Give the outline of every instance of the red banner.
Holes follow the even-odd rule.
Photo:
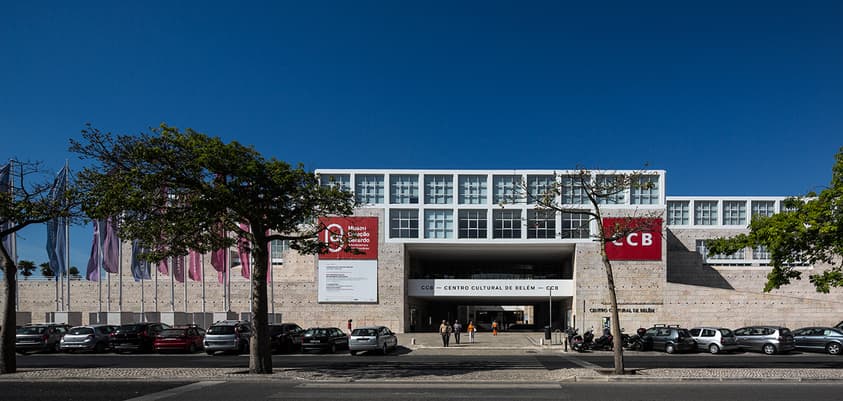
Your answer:
[[[319,220],[327,229],[320,234],[320,240],[328,244],[329,253],[319,255],[319,259],[349,259],[378,260],[378,217],[362,217],[352,216],[350,217],[323,217]],[[344,237],[348,239],[348,245],[357,252],[348,252],[343,249]]]
[[[653,261],[662,260],[662,247],[663,242],[661,218],[603,218],[603,224],[606,236],[610,236],[617,232],[623,232],[631,230],[627,235],[613,242],[607,242],[605,250],[609,260],[616,260]]]

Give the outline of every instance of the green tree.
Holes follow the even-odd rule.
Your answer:
[[[843,213],[843,146],[836,155],[830,185],[819,193],[809,193],[802,197],[785,199],[782,212],[768,217],[756,216],[751,221],[748,234],[742,234],[729,238],[718,238],[706,242],[710,255],[719,254],[733,254],[746,247],[765,246],[770,254],[771,269],[764,291],[768,292],[791,283],[792,279],[800,280],[802,272],[794,268],[804,263],[813,264],[823,263],[831,265],[830,268],[809,276],[810,281],[819,292],[829,293],[831,287],[843,287]]]
[[[64,192],[51,195],[54,179],[41,167],[40,163],[30,162],[14,162],[14,183],[9,190],[0,192],[0,228],[0,237],[11,235],[30,225],[45,223],[52,219],[61,217],[73,220],[81,217],[79,198],[79,192],[69,185]],[[4,274],[3,286],[4,294],[0,335],[0,373],[16,373],[15,336],[15,308],[17,265],[8,250],[0,240],[0,265]]]
[[[75,278],[79,278],[79,271],[77,267],[75,266],[71,266],[68,270],[70,277]]]
[[[661,230],[654,226],[654,219],[660,217],[659,212],[636,212],[634,216],[604,216],[603,205],[613,203],[618,196],[631,189],[636,188],[649,190],[655,188],[657,182],[652,179],[657,176],[645,171],[598,171],[580,168],[576,173],[561,175],[557,174],[546,184],[539,185],[524,181],[520,185],[518,192],[509,201],[516,203],[530,202],[536,204],[536,208],[563,213],[573,213],[588,216],[584,229],[593,223],[596,227],[596,232],[591,233],[591,238],[597,243],[600,250],[602,263],[605,269],[611,313],[611,330],[613,334],[614,374],[621,375],[625,373],[623,355],[622,339],[615,280],[612,263],[606,252],[606,244],[624,238],[630,233],[647,231],[661,238]],[[586,198],[588,204],[576,205],[564,201],[565,189],[566,184]],[[604,225],[604,217],[614,217],[610,226]]]
[[[49,278],[51,278],[55,277],[55,273],[54,272],[50,266],[49,262],[44,262],[39,265],[42,276]]]
[[[18,262],[18,268],[21,272],[25,279],[25,280],[32,275],[36,267],[33,261],[27,260],[22,260]]]
[[[349,215],[355,207],[352,194],[332,187],[321,187],[318,177],[301,166],[293,167],[282,161],[264,158],[253,148],[235,142],[225,143],[218,137],[210,137],[190,129],[183,131],[163,125],[149,133],[133,136],[104,133],[89,126],[82,132],[83,141],[71,140],[71,150],[92,161],[92,165],[79,173],[77,181],[86,194],[84,208],[93,219],[121,215],[119,230],[122,238],[136,238],[152,250],[147,257],[152,262],[170,256],[187,255],[189,248],[205,252],[233,245],[236,239],[220,233],[229,232],[249,240],[254,261],[252,286],[253,336],[250,342],[250,373],[272,373],[267,310],[268,301],[266,280],[269,242],[273,240],[290,240],[293,248],[304,253],[327,252],[327,246],[318,240],[317,234],[326,228],[317,224],[319,215]],[[248,230],[240,229],[240,223],[251,226]]]

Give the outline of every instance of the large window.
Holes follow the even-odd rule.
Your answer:
[[[527,226],[527,238],[555,238],[556,230],[556,226],[555,211],[551,210],[534,210],[527,210],[528,221]]]
[[[689,201],[667,201],[667,211],[668,225],[689,225]]]
[[[521,238],[521,210],[509,209],[497,209],[493,211],[493,238]]]
[[[320,182],[321,186],[326,187],[335,187],[341,190],[349,192],[351,191],[351,183],[349,174],[320,174]]]
[[[618,175],[598,175],[596,178],[595,189],[597,194],[602,195],[598,199],[599,204],[625,204],[625,197],[624,176]]]
[[[753,217],[756,216],[771,217],[775,212],[775,201],[751,201],[751,212]]]
[[[746,217],[746,201],[723,201],[723,225],[746,225],[747,220]]]
[[[390,203],[395,204],[417,204],[419,201],[419,186],[418,175],[406,175],[396,174],[394,175],[390,175]]]
[[[497,204],[505,203],[509,204],[516,203],[525,203],[525,198],[521,186],[521,177],[517,175],[507,175],[499,176],[493,176],[493,186],[494,190],[493,195],[493,202]]]
[[[528,199],[528,203],[534,204],[548,197],[550,197],[549,201],[555,201],[555,194],[551,192],[554,191],[554,176],[550,175],[532,175],[527,177]]]
[[[484,175],[460,175],[458,179],[459,191],[459,204],[484,204],[487,202],[488,190],[487,177]]]
[[[418,218],[418,209],[391,209],[389,214],[390,216],[390,238],[418,238],[419,225]]]
[[[373,175],[357,174],[359,175],[355,175],[355,195],[358,202],[362,204],[383,204],[385,195],[384,176],[379,174]]]
[[[631,192],[631,204],[659,204],[659,190],[658,186],[659,180],[659,176],[640,176],[632,183]]]
[[[424,211],[425,219],[425,229],[424,234],[425,238],[453,238],[453,214],[452,210],[436,209],[430,209]]]
[[[718,215],[718,201],[694,201],[694,225],[717,225]]]
[[[271,258],[273,262],[277,260],[283,260],[283,256],[285,251],[290,250],[289,241],[283,240],[272,240],[270,244]]]
[[[562,238],[577,239],[583,239],[590,238],[590,216],[584,213],[562,213],[561,218],[562,218],[561,225],[561,234]]]
[[[478,238],[487,238],[487,214],[486,210],[459,210],[458,215],[458,222],[459,226],[458,237],[467,239]]]
[[[770,260],[770,253],[767,247],[763,245],[759,245],[752,248],[752,258],[755,260]]]
[[[586,193],[578,176],[564,176],[561,178],[562,194],[562,204],[585,204],[589,203]]]
[[[425,175],[425,204],[453,204],[453,176],[449,175]]]
[[[722,254],[708,255],[708,249],[706,243],[707,240],[702,239],[698,239],[696,242],[696,251],[700,254],[702,258],[705,263],[722,261],[726,261],[718,263],[727,263],[730,261],[745,261],[745,249],[742,249],[735,253],[730,255]]]

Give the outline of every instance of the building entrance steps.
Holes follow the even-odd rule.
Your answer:
[[[475,343],[470,343],[467,333],[461,334],[461,342],[457,344],[452,333],[448,348],[477,349],[538,349],[564,351],[564,344],[557,338],[551,340],[544,340],[544,332],[520,332],[516,333],[500,332],[496,337],[490,332],[477,332],[475,336]],[[441,334],[434,332],[398,333],[399,345],[412,349],[430,349],[439,348],[444,349]]]

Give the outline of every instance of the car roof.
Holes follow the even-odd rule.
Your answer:
[[[355,328],[355,330],[360,329],[377,329],[386,328],[386,326],[363,326]]]
[[[248,321],[238,320],[225,320],[221,321],[218,321],[212,324],[214,326],[227,326],[241,324],[246,324],[250,323]]]

